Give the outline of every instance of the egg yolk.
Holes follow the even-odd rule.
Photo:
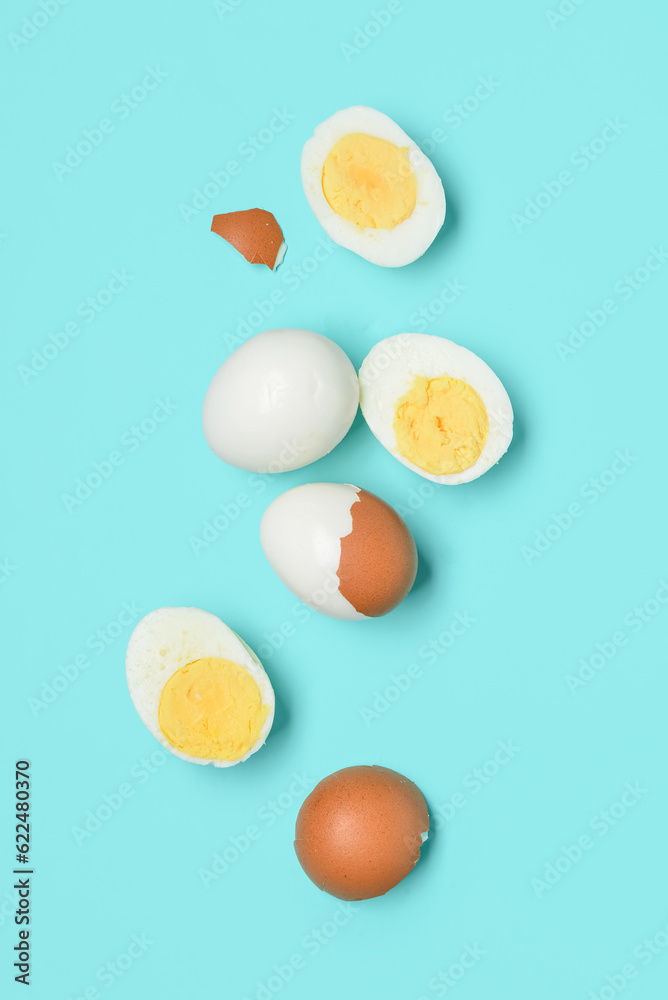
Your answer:
[[[393,425],[399,452],[414,465],[434,475],[449,475],[465,471],[475,464],[484,449],[489,433],[489,420],[484,402],[475,390],[465,381],[445,375],[436,378],[416,377],[409,391],[397,401]]]
[[[245,668],[231,661],[220,658],[203,658],[191,662],[174,673],[165,685],[160,699],[158,715],[160,727],[167,738],[176,748],[190,756],[213,760],[237,760],[245,755],[257,741],[270,708],[263,703],[260,691],[256,682]]]
[[[417,181],[408,159],[408,148],[399,147],[384,139],[361,133],[351,133],[339,140],[331,149],[325,161],[322,176],[323,192],[331,208],[346,220],[359,226],[390,230],[409,217],[415,208],[417,197]]]

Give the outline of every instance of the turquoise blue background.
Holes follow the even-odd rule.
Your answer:
[[[4,996],[24,995],[12,981],[13,762],[28,756],[33,773],[33,998],[116,997],[317,998],[586,998],[597,995],[660,1000],[668,987],[666,726],[668,605],[652,599],[666,579],[666,265],[626,281],[667,238],[665,121],[660,114],[667,18],[660,2],[564,4],[560,21],[546,0],[477,4],[407,0],[366,48],[358,47],[373,4],[293,2],[66,4],[26,41],[13,41],[40,6],[21,0],[2,12],[4,123],[2,267],[7,318],[2,379],[5,467],[1,594],[4,610],[0,865],[0,977]],[[343,444],[324,460],[295,473],[255,481],[212,456],[201,434],[200,407],[209,380],[231,349],[230,333],[278,288],[285,298],[256,328],[308,327],[336,339],[357,366],[377,339],[415,327],[413,312],[430,309],[426,329],[479,352],[506,384],[517,414],[515,440],[499,466],[473,485],[432,491],[384,452],[359,418]],[[114,624],[125,602],[146,612],[162,605],[195,605],[218,614],[262,654],[277,694],[277,722],[265,749],[229,772],[154,756],[158,746],[139,721],[125,687],[124,654],[132,624]],[[320,120],[355,102],[381,108],[419,142],[438,129],[432,155],[449,198],[445,229],[422,260],[401,270],[383,270],[337,247],[314,269],[309,258],[324,235],[302,195],[300,148]],[[257,528],[268,501],[298,482],[354,481],[404,510],[421,555],[419,584],[400,608],[383,620],[349,624],[302,612],[265,562]],[[293,825],[307,786],[340,767],[373,761],[402,771],[422,787],[437,828],[415,872],[387,896],[344,910],[305,878],[292,850]],[[258,206],[275,212],[289,250],[280,271],[250,265],[208,230],[213,213]],[[62,499],[116,449],[124,460],[70,513]],[[571,691],[567,680],[621,629],[627,642],[589,681]],[[53,167],[105,117],[115,128],[69,173]],[[556,349],[610,298],[618,310],[564,360]],[[107,287],[114,269],[132,277],[91,322],[77,314],[78,305]],[[33,377],[23,371],[50,340],[77,318],[81,332]],[[529,225],[513,220],[565,169],[574,179]],[[240,492],[253,501],[198,555],[192,542],[225,506],[232,519]],[[476,621],[431,663],[419,652],[459,615]],[[111,106],[142,82],[149,66],[167,76],[124,118]],[[294,117],[251,161],[244,143],[271,123],[275,107]],[[182,210],[233,159],[242,169],[192,214]],[[578,150],[602,136],[607,119],[620,121],[619,134],[584,170]],[[140,443],[132,431],[163,399],[177,408]],[[120,975],[100,970],[123,957],[135,934],[151,942]],[[430,303],[455,278],[466,289],[438,315]],[[238,858],[206,888],[200,871],[238,850]],[[397,699],[392,683],[413,662],[423,671]],[[587,835],[593,845],[571,867],[563,851]],[[52,683],[82,653],[90,662],[72,681]],[[630,453],[624,472],[590,484],[612,466],[617,451]],[[83,841],[77,830],[99,810],[106,821]],[[490,764],[501,740],[518,748],[502,766]],[[480,956],[453,986],[466,947]],[[576,502],[584,512],[569,525],[562,513]],[[474,98],[480,79],[492,79],[486,99]],[[627,783],[641,788],[617,808]],[[541,889],[551,864],[564,871]]]

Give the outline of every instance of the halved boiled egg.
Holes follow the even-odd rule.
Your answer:
[[[404,465],[431,481],[452,485],[468,482],[479,477],[498,461],[508,448],[512,438],[513,410],[507,393],[497,376],[479,357],[469,350],[437,336],[415,333],[405,333],[384,339],[372,348],[360,369],[361,410],[372,432],[386,449]]]
[[[431,161],[394,121],[384,114],[369,107],[357,106],[339,111],[318,126],[303,148],[301,166],[303,187],[312,210],[331,239],[373,263],[388,267],[403,266],[417,259],[428,249],[442,226],[445,215],[445,197],[441,181]]]
[[[129,641],[126,658],[126,676],[131,697],[141,719],[156,739],[174,755],[190,762],[226,767],[244,761],[263,745],[273,723],[275,699],[271,684],[259,660],[238,635],[214,615],[196,608],[164,607],[149,613],[136,626]]]

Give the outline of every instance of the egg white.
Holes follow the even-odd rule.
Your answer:
[[[387,267],[399,267],[413,262],[427,250],[443,225],[446,207],[445,195],[441,181],[432,163],[416,144],[391,118],[375,109],[363,106],[354,106],[339,111],[317,126],[312,137],[304,145],[301,162],[302,181],[307,199],[316,217],[332,240],[375,264]],[[417,181],[417,200],[412,215],[390,230],[359,226],[346,220],[332,209],[323,193],[322,180],[323,167],[331,149],[338,141],[350,133],[362,133],[383,139],[403,148],[408,147],[408,159]]]
[[[309,330],[285,328],[266,331],[256,334],[234,351],[216,372],[206,393],[202,416],[204,434],[209,446],[220,459],[235,467],[258,473],[284,472],[301,468],[325,456],[342,440],[352,424],[358,408],[359,387],[354,367],[342,348],[327,337]]]
[[[360,369],[360,403],[363,415],[371,431],[385,448],[405,466],[425,478],[440,484],[456,485],[475,480],[499,460],[511,444],[513,430],[513,410],[507,392],[494,372],[474,352],[441,337],[418,333],[404,333],[382,340],[371,349]],[[465,471],[448,475],[434,475],[413,464],[399,452],[393,425],[397,402],[409,391],[416,377],[438,378],[444,374],[465,381],[478,393],[485,405],[489,420],[489,436],[477,461]]]
[[[153,736],[170,752],[181,759],[195,763],[226,767],[245,761],[263,745],[273,724],[275,705],[273,688],[265,671],[257,657],[244,641],[216,616],[200,609],[183,607],[164,607],[148,613],[136,626],[129,640],[126,657],[126,675],[130,695],[140,717]],[[263,705],[269,705],[269,711],[258,739],[245,756],[235,761],[206,759],[187,755],[173,746],[163,733],[159,723],[159,703],[165,685],[171,676],[184,666],[199,658],[216,657],[227,659],[245,668],[258,685]]]
[[[345,620],[359,620],[368,617],[355,609],[339,590],[340,582],[338,573],[341,557],[341,540],[353,531],[352,507],[358,500],[359,488],[350,484],[312,483],[292,488],[273,500],[263,515],[260,532],[262,546],[269,563],[282,581],[303,603],[328,616]]]

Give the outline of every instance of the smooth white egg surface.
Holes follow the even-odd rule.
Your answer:
[[[404,465],[431,481],[448,485],[457,485],[476,479],[499,461],[510,445],[513,429],[513,410],[505,389],[493,371],[473,352],[446,339],[428,334],[404,333],[383,340],[374,346],[362,364],[359,375],[362,413],[372,432],[385,448]]]
[[[340,581],[337,575],[341,557],[341,539],[351,534],[353,528],[352,505],[358,501],[359,488],[348,484],[314,483],[296,487],[280,495],[267,508],[261,522],[261,543],[267,559],[283,583],[304,603],[332,617],[348,620],[357,620],[365,618],[340,592]]]
[[[245,642],[216,616],[200,609],[184,607],[164,607],[149,613],[138,623],[131,636],[126,653],[126,675],[130,695],[140,717],[153,736],[169,751],[183,760],[225,768],[244,761],[263,745],[272,726],[274,715],[274,694],[271,683],[259,660]]]
[[[330,339],[309,330],[285,328],[258,333],[231,354],[214,375],[204,401],[202,421],[206,441],[216,455],[228,464],[257,473],[280,472],[301,468],[325,456],[342,440],[353,422],[359,402],[359,385],[354,367],[342,349]]]
[[[372,262],[385,267],[399,267],[413,262],[427,250],[442,227],[446,205],[442,183],[431,161],[393,120],[381,112],[369,107],[355,106],[337,112],[318,126],[303,148],[301,166],[303,188],[314,214],[332,240]]]

